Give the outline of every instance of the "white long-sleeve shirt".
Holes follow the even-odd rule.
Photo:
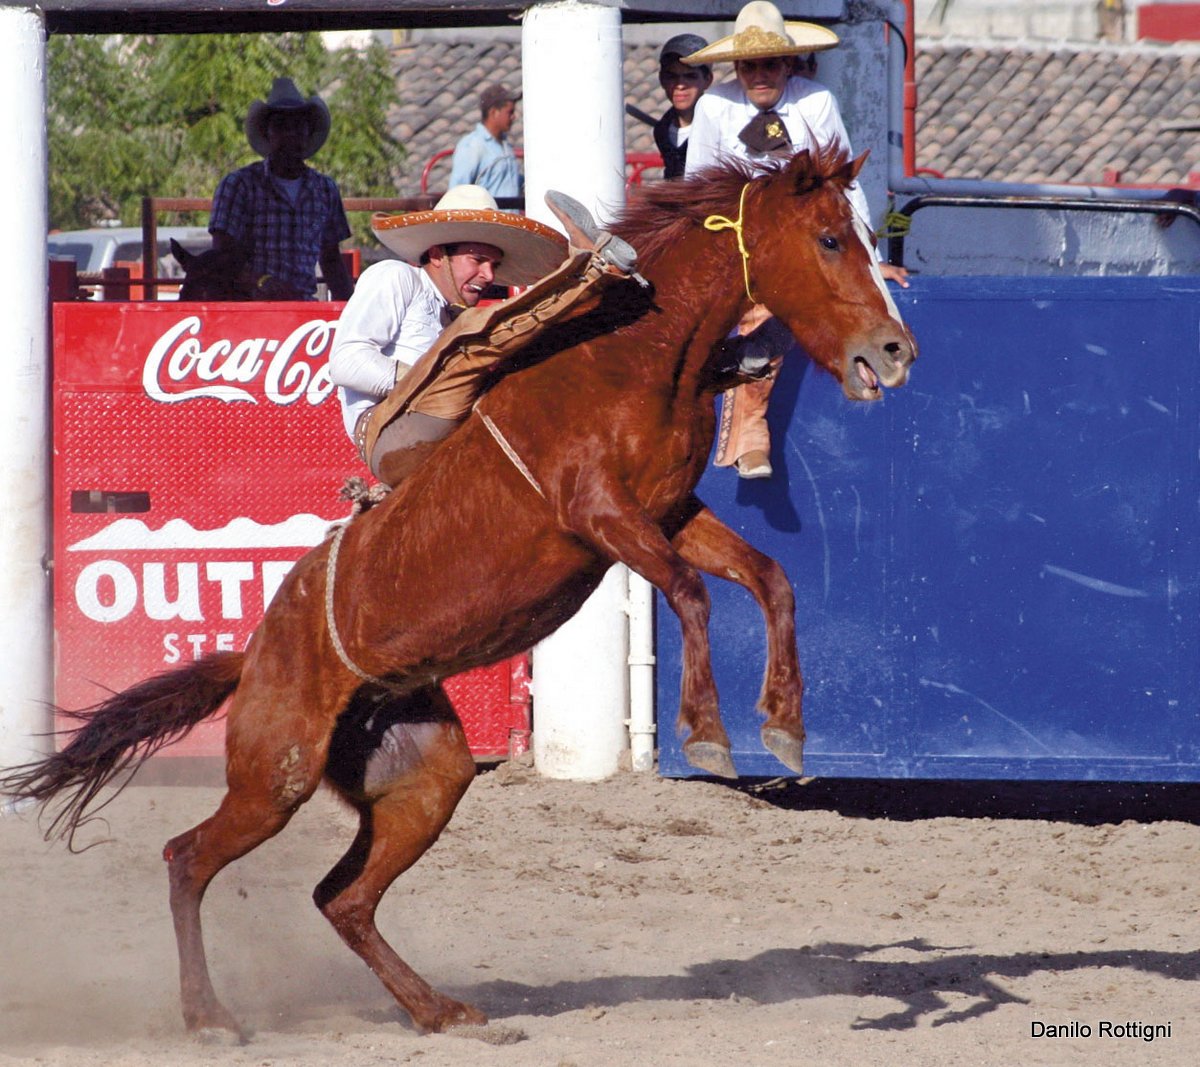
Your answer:
[[[732,157],[756,161],[770,158],[765,154],[752,151],[737,135],[759,114],[759,110],[748,98],[736,78],[713,87],[697,100],[690,134],[685,173],[688,177],[701,168]],[[774,109],[783,121],[792,144],[792,151],[811,150],[837,143],[844,145],[847,152],[852,153],[851,144],[834,95],[819,82],[794,74],[788,79],[783,94]],[[870,210],[858,181],[852,183],[848,192],[849,199],[862,218],[870,225]]]
[[[410,367],[437,339],[443,330],[442,310],[448,303],[424,270],[399,261],[389,260],[376,263],[363,272],[339,319],[336,340],[329,359],[330,379],[338,388],[345,428],[351,439],[359,416],[389,394],[398,376],[398,363]]]

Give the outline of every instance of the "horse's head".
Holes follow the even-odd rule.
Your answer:
[[[250,272],[247,255],[237,246],[219,250],[214,248],[198,254],[189,252],[173,237],[170,242],[172,254],[185,272],[185,279],[181,286],[179,300],[184,301],[247,301],[255,298],[255,284]]]
[[[903,385],[918,351],[881,274],[870,230],[845,195],[866,157],[851,160],[837,152],[811,154],[804,150],[777,171],[755,178],[743,187],[738,209],[744,248],[745,279],[751,300],[765,304],[792,332],[816,362],[828,369],[841,383],[847,397],[858,400],[880,399],[883,388]]]

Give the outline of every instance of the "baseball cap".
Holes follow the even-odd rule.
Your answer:
[[[502,106],[509,101],[519,101],[522,95],[520,91],[514,91],[504,84],[493,84],[481,91],[479,99],[481,109],[485,111]]]
[[[684,33],[672,37],[663,45],[660,51],[659,62],[661,66],[669,56],[683,57],[691,54],[703,48],[707,47],[708,43],[704,38],[696,34]]]

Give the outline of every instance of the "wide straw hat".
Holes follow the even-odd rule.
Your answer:
[[[251,146],[259,155],[266,157],[270,153],[266,129],[270,114],[277,111],[306,111],[309,117],[310,135],[302,157],[307,159],[316,153],[325,142],[330,131],[331,121],[329,109],[322,99],[315,95],[305,99],[291,78],[281,77],[274,80],[271,91],[266,100],[256,100],[250,106],[245,121],[245,132]]]
[[[840,41],[834,32],[822,26],[805,22],[785,22],[779,9],[767,0],[754,0],[740,10],[736,20],[734,33],[681,58],[684,63],[694,66],[748,59],[797,55],[834,48]]]
[[[529,285],[560,266],[568,255],[567,241],[557,230],[531,219],[499,210],[495,200],[487,190],[477,185],[460,185],[449,190],[432,209],[400,215],[377,214],[372,220],[373,231],[382,244],[406,262],[416,264],[429,248],[440,245],[463,243],[486,243],[500,248],[505,254],[495,273],[497,283],[504,285]]]

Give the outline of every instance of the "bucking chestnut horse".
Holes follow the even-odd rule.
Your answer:
[[[723,525],[694,494],[714,440],[714,392],[732,383],[722,341],[753,300],[767,305],[852,399],[872,400],[905,381],[916,350],[880,275],[869,234],[844,194],[862,163],[842,156],[800,154],[780,170],[754,172],[731,167],[646,189],[613,228],[639,251],[641,271],[654,287],[648,297],[634,284],[611,291],[596,320],[571,323],[569,339],[544,335],[423,467],[386,499],[301,559],[281,586],[245,653],[222,652],[145,681],[91,709],[63,751],[0,778],[0,790],[60,807],[46,834],[71,837],[108,782],[196,724],[231,697],[226,730],[228,790],[215,814],[164,847],[180,961],[183,1015],[190,1030],[241,1031],[212,988],[202,945],[200,907],[207,885],[222,868],[278,833],[324,780],[359,813],[361,826],[348,851],[314,891],[316,905],[424,1032],[486,1021],[479,1010],[434,991],[386,943],[373,921],[380,896],[435,842],[476,772],[462,728],[440,683],[445,677],[516,654],[552,632],[575,613],[613,562],[624,562],[660,589],[682,625],[684,662],[679,720],[689,760],[714,774],[734,775],[710,663],[704,571],[743,585],[755,596],[767,620],[767,664],[760,702],[763,744],[798,773],[804,736],[792,590],[781,568]]]

